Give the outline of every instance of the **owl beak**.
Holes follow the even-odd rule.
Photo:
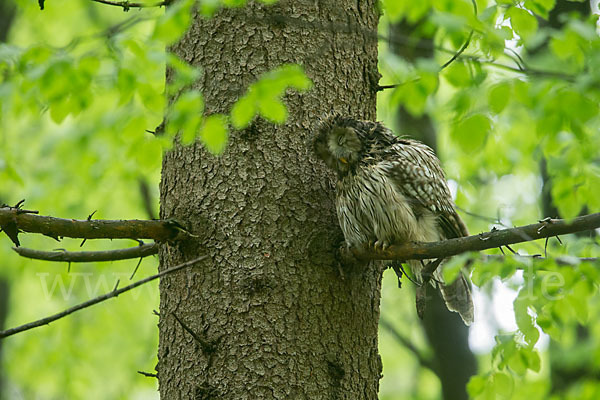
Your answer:
[[[339,158],[339,159],[342,163],[346,164],[348,163],[347,159],[346,159],[342,157]]]

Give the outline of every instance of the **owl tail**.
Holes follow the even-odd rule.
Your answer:
[[[452,283],[448,285],[443,284],[439,285],[443,299],[448,309],[451,311],[459,313],[462,319],[467,326],[473,323],[474,315],[474,311],[473,302],[471,294],[471,287],[463,273],[460,273],[459,277]]]

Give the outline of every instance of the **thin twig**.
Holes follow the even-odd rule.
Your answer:
[[[146,377],[154,378],[158,378],[158,374],[154,373],[150,373],[138,370],[137,373],[138,373]]]
[[[140,257],[140,258],[130,277],[129,279],[132,280],[140,266],[143,259],[143,258]]]
[[[28,248],[18,247],[13,247],[13,250],[21,256],[28,258],[48,261],[67,262],[92,262],[113,261],[138,258],[154,255],[158,253],[158,244],[154,243],[150,243],[134,247],[123,249],[103,251],[83,251],[79,252],[57,251],[42,251]]]
[[[397,84],[384,85],[380,85],[377,87],[377,91],[381,91],[387,89],[396,88],[411,83],[418,82],[421,78],[422,77],[418,76],[414,78]]]
[[[133,283],[120,289],[115,289],[103,295],[94,298],[58,313],[29,323],[2,331],[0,331],[0,339],[35,328],[45,325],[67,316],[75,312],[94,305],[104,301],[118,296],[123,293],[168,274],[172,273],[197,263],[209,257],[205,255],[167,269],[161,272]]]
[[[130,8],[143,8],[160,7],[169,5],[173,0],[167,0],[155,3],[144,3],[125,1],[96,0],[91,0],[91,1],[107,5],[121,7],[122,7],[124,12],[129,11]]]
[[[460,56],[466,49],[469,45],[474,32],[472,29],[466,40],[459,50],[445,63],[440,67],[440,71],[444,69],[450,65],[453,62],[460,57]]]

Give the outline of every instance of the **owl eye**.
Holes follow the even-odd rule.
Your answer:
[[[338,145],[340,145],[340,146],[345,144],[345,141],[344,136],[339,136],[338,139]]]

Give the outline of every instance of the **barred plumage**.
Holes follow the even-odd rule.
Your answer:
[[[339,222],[348,246],[361,246],[368,242],[384,248],[391,244],[412,241],[435,241],[469,235],[467,229],[455,210],[442,168],[432,149],[417,141],[398,137],[380,123],[333,115],[326,118],[321,122],[313,143],[316,154],[331,168],[337,172],[336,203]],[[466,324],[473,322],[473,307],[469,284],[463,273],[451,285],[440,284],[440,289],[448,309],[459,313]],[[421,262],[411,260],[410,265],[414,275],[420,279]],[[439,272],[435,279],[442,282]]]

